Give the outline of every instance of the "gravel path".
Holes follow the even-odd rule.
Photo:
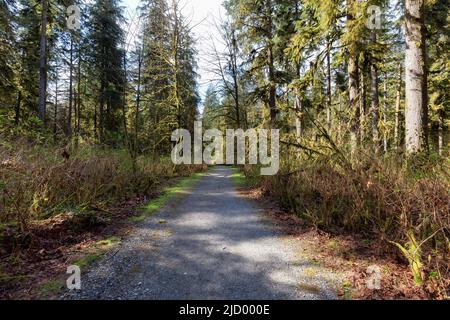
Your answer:
[[[230,178],[232,171],[226,167],[217,167],[207,173],[182,200],[168,205],[139,225],[130,237],[124,240],[118,249],[104,257],[86,274],[82,274],[82,290],[77,293],[66,294],[63,298],[68,299],[332,299],[336,297],[334,288],[335,275],[310,262],[301,255],[299,248],[281,236],[263,217],[261,210],[253,203],[240,197]]]

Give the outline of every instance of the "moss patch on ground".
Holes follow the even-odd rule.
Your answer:
[[[46,281],[40,285],[39,290],[39,294],[41,298],[49,298],[56,295],[61,292],[64,288],[65,286],[65,282],[63,279],[59,278],[54,278]]]
[[[120,238],[113,236],[99,241],[94,245],[100,249],[104,250],[108,250],[120,243]]]
[[[89,248],[92,252],[88,253],[80,258],[77,259],[72,262],[72,265],[75,265],[81,268],[86,268],[94,262],[101,258],[107,252],[120,243],[120,238],[113,236],[108,238],[98,241]]]
[[[88,266],[103,256],[104,252],[94,252],[96,253],[91,253],[84,256],[74,261],[73,264],[81,268],[87,267]]]

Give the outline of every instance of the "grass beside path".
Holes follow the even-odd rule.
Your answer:
[[[168,203],[171,199],[175,199],[180,197],[184,192],[192,187],[201,177],[205,176],[206,172],[199,172],[187,177],[180,178],[175,185],[168,187],[163,190],[161,195],[151,200],[143,208],[143,213],[140,215],[132,217],[129,220],[132,222],[140,222],[144,220],[151,215],[157,211],[163,206]]]
[[[230,176],[232,181],[235,185],[236,187],[241,188],[246,188],[253,187],[257,185],[261,178],[261,177],[253,173],[257,172],[258,168],[256,167],[252,169],[252,174],[248,175],[247,176],[245,172],[250,172],[244,170],[244,167],[237,166],[230,167],[234,173]]]
[[[237,167],[232,167],[233,174],[230,176],[232,180],[233,183],[238,187],[244,187],[246,186],[248,182],[243,172]]]

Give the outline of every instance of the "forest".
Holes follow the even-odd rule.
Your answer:
[[[387,277],[393,281],[385,291],[356,294],[352,298],[448,299],[450,294],[450,144],[449,140],[450,84],[450,2],[445,0],[227,0],[222,3],[223,16],[210,22],[215,34],[209,37],[207,53],[199,52],[199,40],[190,17],[183,12],[184,0],[141,0],[134,16],[125,18],[123,0],[0,0],[0,299],[46,296],[61,283],[40,280],[61,272],[70,256],[107,236],[115,236],[126,228],[118,221],[143,220],[133,209],[165,196],[164,188],[208,173],[207,165],[174,165],[170,160],[172,131],[181,128],[193,131],[195,121],[202,121],[204,130],[216,128],[220,130],[260,128],[280,129],[280,171],[274,176],[260,176],[257,164],[237,167],[247,190],[278,205],[280,209],[311,227],[318,233],[350,239],[373,260],[389,261],[398,268]],[[213,74],[203,95],[200,89],[200,73]],[[357,284],[345,282],[343,298]],[[200,58],[207,62],[208,70],[199,70]],[[403,278],[399,287],[393,279]]]

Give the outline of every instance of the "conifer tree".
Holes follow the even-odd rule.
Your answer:
[[[124,36],[124,32],[119,24],[123,20],[122,11],[117,0],[98,0],[90,7],[87,36],[88,44],[88,58],[94,74],[89,80],[97,85],[97,96],[96,101],[98,104],[98,137],[101,142],[113,143],[115,139],[115,135],[120,131],[122,115],[120,111],[123,105],[123,95],[125,82],[124,65],[124,52],[123,48]]]

